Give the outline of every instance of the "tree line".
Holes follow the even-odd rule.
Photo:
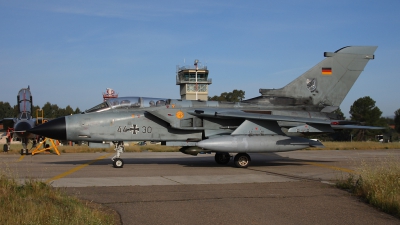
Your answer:
[[[61,108],[55,104],[51,104],[50,102],[46,102],[41,108],[38,106],[32,106],[32,111],[31,113],[33,117],[37,117],[36,113],[38,109],[44,110],[43,111],[43,117],[46,118],[56,118],[73,114],[77,114],[81,112],[79,108],[74,109],[70,106],[69,105],[65,108]],[[4,102],[0,101],[0,119],[7,118],[13,118],[17,116],[19,112],[18,109],[18,105],[11,106],[8,102]],[[41,116],[41,114],[38,115]]]

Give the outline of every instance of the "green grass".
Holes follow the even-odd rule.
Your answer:
[[[141,146],[133,144],[128,145],[130,146],[125,146],[125,152],[142,152],[146,151],[155,152],[179,152],[180,147],[171,146],[153,145],[152,144]],[[64,153],[87,153],[104,152],[108,152],[110,153],[115,152],[114,147],[104,148],[90,148],[89,146],[85,145],[75,145],[73,146],[58,146],[58,150],[61,154]],[[22,145],[20,144],[13,144],[9,147],[12,149],[8,152],[11,153],[15,153],[19,154],[22,147]],[[30,149],[29,152],[33,152],[33,149]],[[28,147],[31,148],[31,144],[29,144]],[[54,152],[53,148],[50,152]]]
[[[31,179],[27,179],[21,184],[15,179],[5,175],[4,172],[0,172],[0,218],[1,224],[44,224],[59,225],[103,224],[119,224],[118,220],[115,215],[111,214],[102,206],[93,203],[81,201],[74,197],[69,196],[60,189],[54,188],[43,182]]]
[[[155,152],[178,152],[180,147],[169,146],[155,145],[147,145],[143,146],[135,145],[124,146],[125,152],[142,152],[146,151]],[[86,145],[82,145],[80,146],[60,146],[58,147],[60,152],[66,153],[95,152],[115,152],[114,147],[106,148],[90,148]]]
[[[369,163],[363,162],[360,167],[356,170],[356,174],[351,174],[339,180],[336,185],[337,187],[350,190],[355,195],[363,199],[368,203],[382,210],[383,211],[396,216],[400,218],[400,158],[392,158]]]
[[[355,142],[322,142],[322,144],[326,147],[324,148],[307,148],[307,150],[331,150],[329,149],[336,150],[370,150],[391,149],[400,149],[400,142],[383,143],[377,142],[373,142],[369,141],[365,142],[357,142],[353,141]]]

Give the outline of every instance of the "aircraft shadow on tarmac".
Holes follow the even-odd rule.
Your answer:
[[[214,160],[214,154],[210,154],[209,157],[182,157],[170,158],[172,157],[164,158],[143,158],[139,157],[129,158],[123,158],[125,166],[145,164],[149,164],[170,165],[174,164],[183,166],[188,167],[235,167],[232,159],[228,164],[222,165],[217,164]],[[274,153],[260,154],[250,154],[252,161],[250,167],[270,167],[283,166],[294,165],[303,166],[307,162],[328,163],[334,161],[320,160],[307,160],[285,157],[278,155]],[[85,164],[90,162],[95,159],[89,159],[87,160],[74,160],[68,161],[46,162],[43,163],[47,164],[67,164],[80,165]],[[112,167],[112,162],[110,158],[106,158],[90,164],[91,165],[108,165]]]

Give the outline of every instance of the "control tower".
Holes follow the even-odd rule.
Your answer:
[[[115,94],[115,91],[113,89],[109,88],[107,88],[106,91],[106,93],[103,92],[103,101],[107,101],[109,99],[114,98],[118,98],[118,94]]]
[[[182,100],[201,100],[208,101],[208,85],[211,85],[213,79],[208,79],[209,72],[206,66],[199,66],[199,60],[195,59],[193,67],[189,66],[183,66],[181,67],[177,66],[176,84],[180,86],[180,94]]]

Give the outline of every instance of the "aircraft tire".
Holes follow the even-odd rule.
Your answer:
[[[5,144],[3,146],[3,152],[8,152],[8,146],[9,145]]]
[[[251,161],[251,159],[249,155],[245,153],[238,153],[234,158],[234,162],[236,167],[241,168],[247,168],[249,165]]]
[[[25,151],[24,153],[24,149],[21,149],[20,152],[21,155],[24,155]]]
[[[114,159],[113,163],[113,167],[116,168],[122,168],[124,164],[124,161],[122,159],[118,158]]]
[[[215,156],[215,160],[217,163],[222,165],[225,164],[229,163],[231,156],[230,157],[229,153],[216,153]]]

